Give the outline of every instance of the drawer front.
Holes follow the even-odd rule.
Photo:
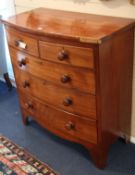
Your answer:
[[[10,48],[10,52],[12,59],[13,64],[14,64],[21,69],[26,71],[37,77],[42,78],[55,84],[65,87],[79,90],[79,91],[95,94],[95,76],[94,72],[87,69],[81,69],[76,67],[72,67],[64,65],[41,60],[34,57],[29,56]]]
[[[84,67],[92,69],[94,69],[94,56],[93,49],[89,48],[78,47],[65,45],[61,45],[56,43],[54,44],[40,41],[39,43],[39,47],[40,53],[41,58],[48,60],[57,62],[65,64],[73,65],[75,66]]]
[[[59,110],[55,108],[53,108],[45,104],[40,103],[37,99],[27,96],[29,95],[20,94],[21,104],[22,108],[28,111],[29,114],[33,116],[32,117],[44,127],[53,132],[61,136],[68,138],[72,138],[72,140],[75,138],[79,140],[82,140],[93,143],[97,143],[97,130],[96,121],[91,120],[87,119],[83,119],[76,115],[73,115]]]
[[[96,119],[96,100],[94,95],[91,95],[86,93],[78,92],[74,90],[60,87],[41,79],[36,78],[30,75],[24,71],[20,71],[19,69],[14,67],[16,78],[18,86],[21,90],[21,91],[32,95],[33,96],[37,97],[37,98],[42,100],[47,103],[57,107],[68,112],[84,116],[90,118]]]
[[[15,48],[30,54],[35,56],[39,56],[38,49],[38,42],[37,40],[27,36],[25,36],[25,33],[20,32],[12,30],[13,29],[9,29],[5,30],[7,31],[8,42],[10,46],[14,47]]]

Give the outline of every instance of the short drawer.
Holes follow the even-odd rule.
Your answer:
[[[40,102],[36,99],[24,94],[20,94],[21,104],[21,105],[24,110],[28,111],[29,115],[30,115],[40,124],[44,127],[60,136],[73,140],[75,139],[79,140],[83,140],[92,143],[97,143],[97,128],[96,121],[87,119],[83,119],[76,115],[73,115],[57,109],[58,108],[53,108],[47,105]]]
[[[16,78],[17,84],[21,91],[25,93],[31,94],[31,95],[36,97],[49,104],[57,107],[65,111],[79,115],[86,116],[84,117],[96,119],[96,99],[94,95],[91,95],[86,93],[78,92],[75,90],[70,89],[61,87],[46,81],[47,80],[43,80],[30,75],[24,71],[20,71],[19,69],[14,67],[15,74]]]
[[[9,28],[5,31],[7,31],[7,36],[9,45],[15,48],[30,54],[35,56],[39,56],[38,49],[38,44],[37,40],[25,35],[25,33],[16,31],[12,29]]]
[[[56,44],[44,42],[40,41],[39,43],[39,47],[40,53],[41,58],[52,61],[57,62],[64,64],[67,64],[75,66],[84,67],[92,69],[94,69],[94,56],[93,49],[91,48],[86,48],[73,46],[63,45],[55,43]]]
[[[73,67],[52,62],[48,61],[41,60],[34,57],[32,57],[16,50],[12,48],[10,48],[10,52],[13,64],[16,65],[19,69],[24,70],[39,78],[41,78],[63,87],[75,89],[80,91],[83,92],[94,94],[95,94],[95,75],[93,71],[87,69],[75,67]]]

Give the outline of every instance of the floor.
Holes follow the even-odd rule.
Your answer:
[[[95,167],[92,163],[91,159],[88,155],[88,153],[82,146],[66,141],[55,136],[39,126],[35,121],[31,121],[29,126],[24,126],[21,119],[21,116],[16,89],[9,91],[4,83],[0,82],[0,133],[4,135],[22,147],[23,147],[33,154],[39,159],[45,162],[53,168],[60,175],[135,175],[135,145],[131,143],[127,145],[120,141],[113,145],[110,152],[108,159],[108,165],[105,170],[100,170]]]

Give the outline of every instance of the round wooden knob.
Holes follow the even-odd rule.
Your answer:
[[[63,75],[61,78],[61,82],[64,83],[66,83],[70,81],[70,77],[67,75]]]
[[[62,50],[58,53],[58,58],[61,62],[62,61],[68,58],[68,54],[64,49]]]
[[[63,105],[65,106],[69,106],[73,103],[71,98],[66,98],[65,100],[64,98]]]
[[[25,66],[26,64],[26,60],[24,59],[21,60],[17,63],[19,63],[19,67]]]
[[[73,122],[69,121],[70,122],[66,123],[65,128],[68,130],[74,130],[75,128],[75,124]]]
[[[23,88],[26,88],[30,86],[30,84],[26,79],[23,83]]]
[[[28,109],[33,109],[33,105],[32,102],[27,102],[26,104],[25,102],[25,107]]]

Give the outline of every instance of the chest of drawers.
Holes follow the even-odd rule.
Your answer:
[[[107,156],[110,146],[115,142],[118,137],[124,137],[127,139],[130,134],[131,110],[132,82],[133,53],[134,33],[134,21],[130,19],[117,18],[84,14],[45,9],[41,8],[23,13],[2,21],[5,25],[11,58],[16,80],[24,124],[28,124],[28,117],[35,119],[39,124],[55,134],[61,137],[80,144],[84,145],[89,151],[95,164],[100,168],[104,168],[107,161]]]

